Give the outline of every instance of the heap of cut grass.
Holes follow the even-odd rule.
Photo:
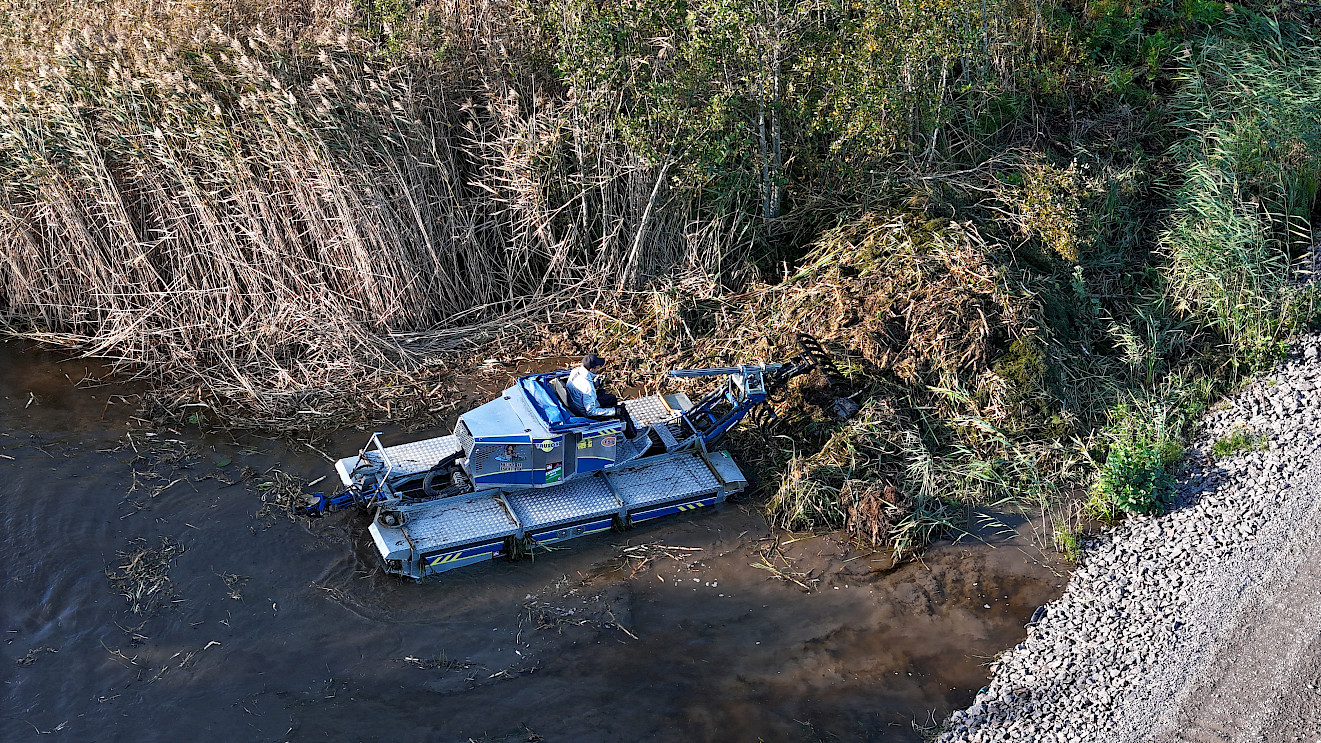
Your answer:
[[[814,334],[835,352],[863,410],[842,426],[813,403],[825,402],[813,379],[794,384],[787,399],[776,405],[777,421],[736,434],[732,444],[755,469],[769,497],[767,507],[774,524],[791,529],[843,528],[865,542],[889,544],[905,555],[961,521],[964,504],[1024,496],[1045,499],[1078,479],[1076,455],[1038,431],[1045,424],[1036,407],[1042,360],[1032,356],[1031,306],[1002,263],[1009,249],[985,239],[973,224],[928,219],[897,209],[890,213],[868,212],[822,236],[804,259],[803,266],[777,283],[750,286],[737,293],[721,294],[699,281],[681,281],[634,296],[626,305],[571,314],[572,328],[540,347],[543,352],[573,356],[591,348],[615,359],[627,382],[657,378],[667,368],[783,360],[797,352],[793,339],[798,331]]]

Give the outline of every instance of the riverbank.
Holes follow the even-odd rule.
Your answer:
[[[1019,740],[1038,742],[1311,740],[1318,728],[1321,676],[1316,651],[1321,642],[1321,565],[1314,559],[1321,523],[1321,466],[1313,461],[1321,442],[1321,336],[1298,337],[1290,356],[1275,369],[1217,406],[1204,420],[1181,467],[1176,507],[1164,517],[1131,517],[1112,532],[1085,544],[1079,565],[1062,597],[1049,606],[1026,640],[1004,654],[995,665],[995,677],[969,708],[952,714],[941,743]]]

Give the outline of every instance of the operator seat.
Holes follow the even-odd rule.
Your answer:
[[[612,416],[598,416],[588,415],[579,405],[574,402],[573,397],[568,392],[565,378],[553,378],[549,383],[559,401],[566,410],[576,417],[599,421],[614,420]]]
[[[584,411],[579,408],[572,400],[572,396],[568,394],[567,387],[563,378],[550,379],[550,385],[561,405],[575,416],[580,417],[587,417]]]

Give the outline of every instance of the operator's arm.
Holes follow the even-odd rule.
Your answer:
[[[593,387],[592,392],[584,397],[584,409],[590,417],[612,417],[616,415],[616,407],[604,408],[600,407],[597,395]]]

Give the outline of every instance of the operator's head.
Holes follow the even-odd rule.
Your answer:
[[[582,366],[589,371],[595,373],[600,371],[607,363],[605,359],[594,353],[589,353],[582,359]]]

